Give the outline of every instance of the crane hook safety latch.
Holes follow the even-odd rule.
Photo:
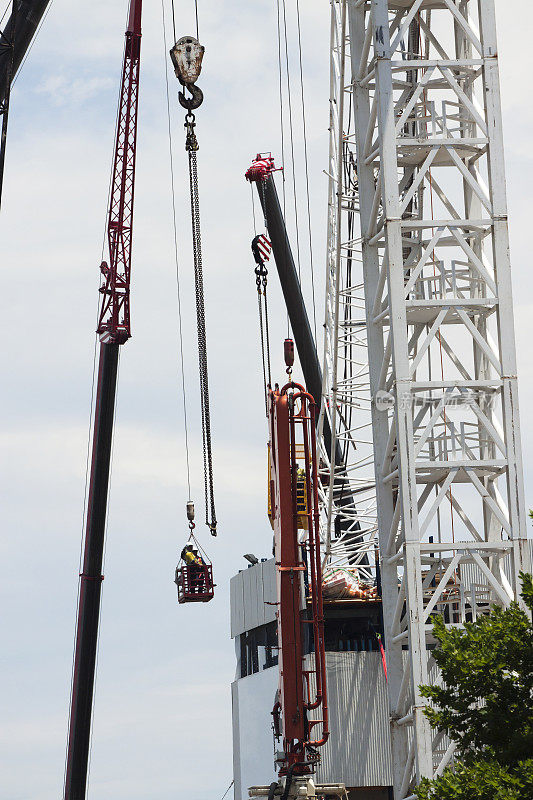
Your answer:
[[[176,76],[184,88],[188,90],[191,96],[187,98],[183,90],[178,93],[179,104],[188,111],[192,111],[198,108],[203,102],[203,91],[195,85],[201,71],[202,61],[205,49],[194,36],[184,36],[179,39],[170,51],[170,55]]]

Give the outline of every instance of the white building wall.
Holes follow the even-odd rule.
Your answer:
[[[274,621],[276,617],[276,572],[274,566],[274,559],[272,558],[243,570],[231,578],[230,585],[231,631],[232,638],[252,629]]]
[[[248,796],[247,787],[254,785],[269,785],[276,777],[274,766],[274,757],[271,713],[278,684],[278,667],[273,667],[235,681],[232,685],[233,747],[234,800],[247,800]]]

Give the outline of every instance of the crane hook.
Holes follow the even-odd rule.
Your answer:
[[[194,84],[189,83],[183,84],[184,88],[188,89],[191,94],[191,98],[186,97],[183,91],[178,91],[178,97],[180,105],[188,111],[191,111],[199,108],[203,101],[203,93],[201,89]]]
[[[175,73],[183,87],[189,90],[191,97],[187,98],[182,90],[178,93],[179,103],[188,111],[196,110],[203,102],[203,93],[195,84],[200,74],[203,56],[205,49],[194,36],[184,36],[179,39],[170,51],[171,59],[174,67]]]

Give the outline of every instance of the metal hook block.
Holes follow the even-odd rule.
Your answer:
[[[188,86],[195,83],[199,76],[201,71],[202,61],[205,49],[198,41],[197,39],[191,36],[184,36],[179,39],[170,51],[170,56],[174,67],[175,73],[181,83]]]

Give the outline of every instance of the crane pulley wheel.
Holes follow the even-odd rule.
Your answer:
[[[170,55],[174,68],[175,73],[182,86],[190,92],[191,98],[186,97],[183,91],[178,92],[179,104],[188,111],[196,110],[203,102],[203,91],[195,85],[201,71],[202,61],[205,49],[194,36],[183,36],[178,40],[170,51]]]

